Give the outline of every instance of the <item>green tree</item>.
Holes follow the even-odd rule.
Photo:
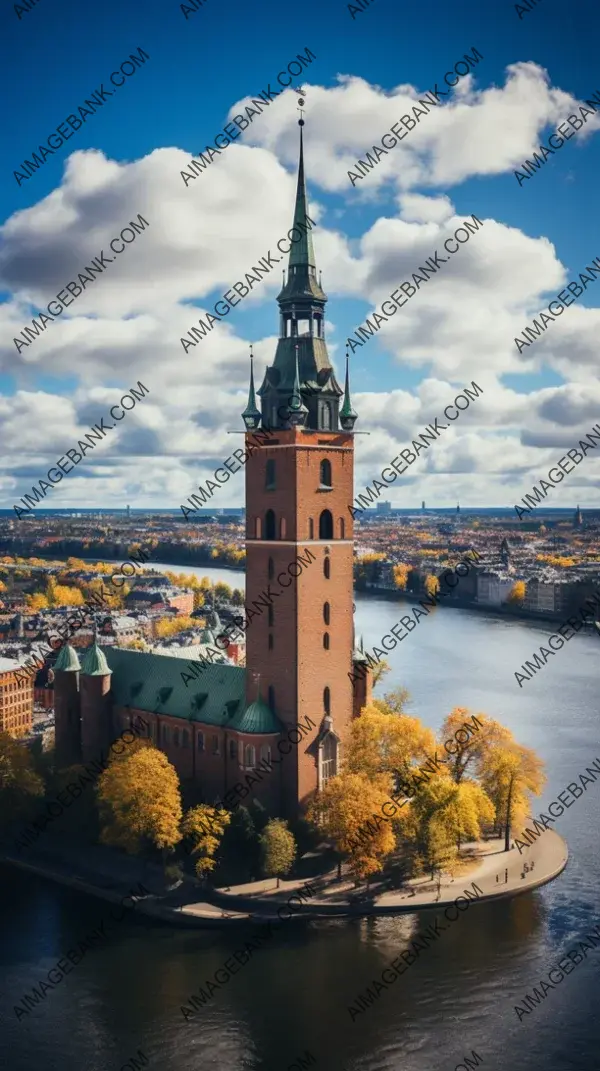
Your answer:
[[[43,797],[45,789],[43,780],[35,771],[30,751],[5,731],[0,731],[0,824],[7,825],[15,818],[21,820],[31,815],[35,808],[36,801]]]
[[[228,880],[236,882],[245,882],[256,876],[258,870],[259,844],[256,830],[249,809],[239,804],[231,814],[231,820],[225,831],[221,847],[221,854],[224,868],[227,874],[233,873],[235,877]]]
[[[256,833],[260,836],[263,832],[269,820],[269,816],[266,810],[259,800],[255,798],[253,798],[250,804],[249,811]]]
[[[260,837],[261,860],[264,876],[277,876],[277,887],[279,887],[281,875],[288,874],[293,865],[296,854],[296,845],[295,840],[285,821],[281,819],[270,819]]]

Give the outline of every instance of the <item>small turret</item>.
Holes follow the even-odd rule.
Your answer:
[[[81,755],[81,736],[79,674],[81,667],[76,651],[69,643],[65,643],[60,649],[54,668],[55,743],[56,767],[64,768],[80,761]]]

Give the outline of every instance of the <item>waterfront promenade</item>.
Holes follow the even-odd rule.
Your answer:
[[[437,883],[422,877],[410,881],[401,889],[378,892],[376,885],[369,894],[355,888],[352,879],[336,880],[334,871],[316,878],[281,882],[278,889],[273,878],[225,889],[203,889],[188,879],[169,889],[160,868],[131,858],[123,860],[93,849],[72,863],[30,852],[21,860],[7,851],[1,855],[5,861],[86,894],[117,903],[136,880],[145,884],[152,894],[137,901],[136,911],[163,923],[188,927],[226,927],[235,924],[266,922],[277,917],[276,912],[298,890],[308,884],[315,890],[310,899],[302,904],[292,917],[304,921],[321,919],[395,915],[441,909],[453,903],[466,884],[478,885],[478,903],[510,898],[536,889],[558,877],[567,865],[568,849],[565,840],[552,830],[547,830],[522,856],[515,847],[504,853],[501,839],[464,847],[472,859],[453,876],[443,875],[438,899]]]

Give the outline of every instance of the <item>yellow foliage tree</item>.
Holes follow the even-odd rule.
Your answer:
[[[391,671],[391,667],[386,658],[381,658],[379,662],[372,668],[372,678],[373,686],[376,686],[381,679]]]
[[[389,786],[384,776],[371,781],[361,774],[344,773],[329,780],[322,790],[309,805],[307,817],[333,845],[340,856],[347,858],[352,871],[357,878],[363,879],[379,871],[385,858],[395,849],[396,839],[390,823],[381,818],[383,805],[389,800]]]
[[[546,782],[543,763],[533,750],[509,741],[492,749],[485,759],[482,771],[482,782],[488,795],[495,807],[496,828],[504,829],[505,843],[505,851],[509,850],[512,824],[523,822],[531,807],[531,795],[539,795]]]
[[[526,593],[526,581],[520,580],[514,583],[508,596],[507,602],[522,604]]]
[[[397,589],[404,591],[406,590],[408,574],[410,571],[410,566],[405,564],[393,565],[393,575],[394,583]]]
[[[441,752],[444,757],[447,771],[453,781],[460,783],[465,775],[480,776],[484,765],[492,751],[499,746],[512,742],[514,738],[510,730],[483,713],[479,713],[475,716],[479,725],[474,725],[472,712],[467,708],[455,707],[444,720],[439,735]],[[466,733],[468,739],[461,741],[456,739],[456,733],[461,730]],[[465,723],[469,724],[471,736],[464,728]]]
[[[350,773],[359,774],[368,779],[375,779],[378,774],[390,774],[395,777],[408,778],[413,764],[424,762],[435,751],[435,735],[431,730],[423,726],[419,719],[411,716],[391,717],[392,710],[384,713],[380,707],[371,704],[365,707],[360,716],[352,721],[346,746],[345,769]]]
[[[162,851],[172,850],[181,839],[180,825],[182,814],[178,775],[165,754],[146,741],[138,739],[127,745],[122,755],[112,755],[107,767],[100,776],[96,789],[100,812],[101,842],[121,848],[129,854],[138,854],[144,847],[151,846]]]
[[[84,598],[80,590],[76,587],[64,586],[58,584],[54,587],[53,596],[53,606],[60,607],[80,606],[84,605]]]
[[[430,574],[425,577],[424,585],[426,593],[431,596],[437,595],[440,589],[439,581],[437,577],[431,574]]]
[[[164,638],[171,637],[186,629],[192,628],[197,626],[197,621],[189,616],[178,616],[173,618],[160,620],[155,623],[155,634],[157,638]]]
[[[277,876],[277,888],[280,883],[280,876],[288,873],[293,865],[296,854],[296,844],[293,834],[289,829],[286,822],[280,819],[270,819],[259,839],[262,869],[265,876]]]
[[[195,869],[197,876],[202,880],[216,866],[214,857],[219,846],[226,828],[230,824],[231,816],[229,811],[215,808],[206,804],[201,804],[186,811],[182,824],[182,833],[191,843],[190,854],[196,856]]]
[[[35,593],[26,596],[26,604],[28,609],[35,612],[49,609],[48,597],[41,593]]]

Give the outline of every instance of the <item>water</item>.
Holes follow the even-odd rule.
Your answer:
[[[598,981],[600,950],[593,952],[520,1023],[513,1009],[600,918],[599,812],[600,782],[559,818],[556,829],[566,837],[571,852],[568,868],[551,886],[504,903],[471,908],[374,1004],[352,1022],[347,1008],[404,948],[420,922],[418,917],[314,924],[299,931],[284,927],[186,1023],[180,1009],[246,938],[239,933],[189,932],[125,921],[103,947],[94,950],[20,1023],[12,1006],[105,915],[106,905],[3,867],[0,884],[0,957],[3,977],[0,998],[0,1066],[15,1071],[118,1071],[141,1046],[156,1071],[218,1071],[233,1069],[284,1071],[309,1049],[321,1071],[451,1071],[474,1049],[483,1059],[482,1071],[598,1071],[600,1040]],[[412,710],[435,728],[454,704],[502,719],[522,743],[535,748],[547,763],[548,783],[543,799],[551,800],[600,753],[598,722],[598,639],[588,636],[571,640],[537,676],[519,689],[513,673],[552,630],[546,627],[444,608],[431,614],[388,656],[392,668],[382,690],[403,684],[413,693]],[[405,611],[404,604],[357,597],[356,629],[370,649]],[[226,570],[175,566],[175,570],[243,586],[244,575]]]

